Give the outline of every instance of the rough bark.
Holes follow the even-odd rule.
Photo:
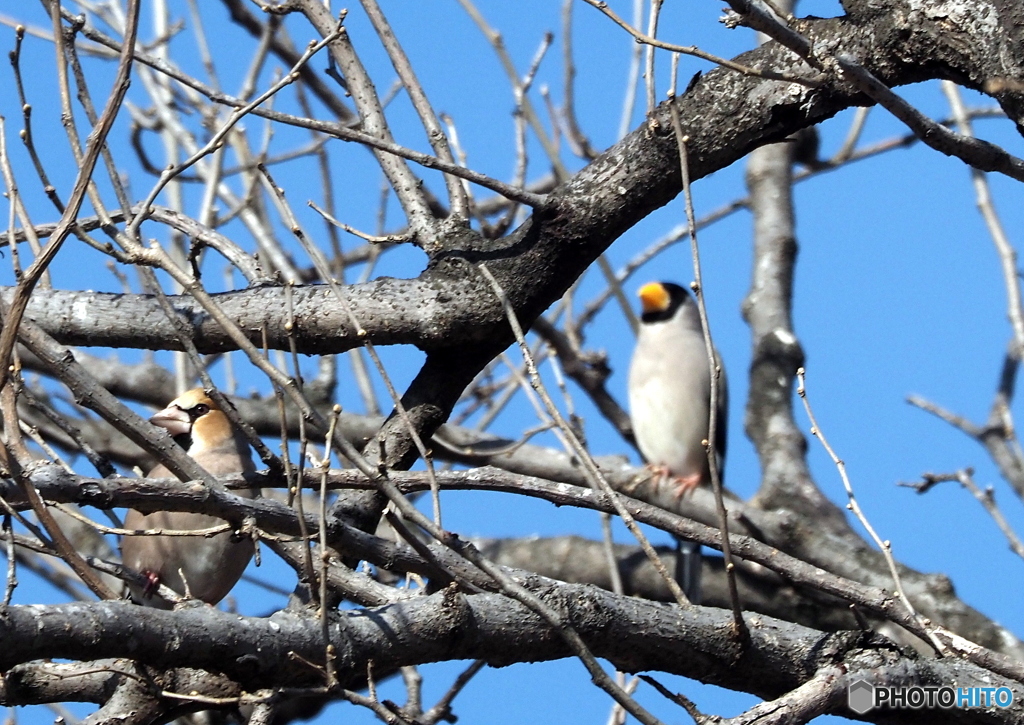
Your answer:
[[[322,354],[351,350],[365,339],[378,345],[413,345],[428,353],[426,363],[402,399],[415,429],[429,437],[444,423],[466,385],[513,340],[503,309],[477,267],[486,262],[525,326],[548,308],[620,235],[680,193],[678,152],[666,101],[639,128],[556,187],[518,230],[489,240],[465,225],[449,224],[418,277],[410,279],[383,278],[340,290],[348,310],[325,285],[304,285],[292,289],[296,325],[289,331],[285,289],[266,285],[214,296],[216,302],[254,344],[287,350],[293,340],[299,353]],[[577,630],[594,653],[626,671],[663,670],[772,699],[810,681],[819,670],[839,664],[852,674],[869,671],[891,683],[1007,685],[1024,702],[1022,687],[963,659],[924,659],[873,633],[825,632],[755,614],[748,615],[752,639],[745,650],[731,637],[728,616],[710,607],[685,610],[602,591],[594,586],[558,583],[509,570]],[[0,608],[1,703],[40,702],[57,695],[34,662],[48,657],[90,662],[108,658],[130,658],[161,670],[164,677],[202,670],[228,677],[225,692],[269,686],[309,687],[323,683],[307,662],[322,662],[326,645],[318,621],[286,611],[267,618],[243,618],[199,606],[165,612],[107,603]],[[877,3],[847,0],[847,17],[796,21],[820,58],[846,54],[891,87],[941,77],[980,90],[993,78],[1024,81],[1024,9],[1009,0]],[[373,609],[333,615],[328,636],[336,648],[338,677],[343,686],[361,687],[370,660],[382,670],[445,659],[480,658],[495,666],[570,656],[564,640],[540,616],[499,593],[464,594],[449,590]],[[715,69],[674,102],[688,141],[690,173],[694,181],[726,167],[749,152],[867,101],[852,82],[830,75],[813,87]],[[836,512],[819,501],[777,501],[805,491],[802,471],[777,470],[764,497],[772,511],[736,504],[737,531],[750,536],[749,554],[762,540],[823,569],[872,587],[889,581],[878,555],[852,536]],[[179,333],[152,296],[56,290],[33,295],[25,316],[62,345],[180,350]],[[347,499],[333,512],[331,543],[402,570],[434,575],[443,564],[479,586],[482,575],[435,545],[432,561],[406,545],[392,546],[348,524],[375,525],[384,501],[364,494]],[[970,629],[984,644],[1018,655],[1020,644],[952,596],[948,580],[906,572],[909,592],[927,615],[953,629]],[[408,467],[417,455],[411,434],[395,419],[350,421],[364,439],[376,432],[383,445],[369,454],[388,468]],[[776,331],[789,328],[784,319],[758,321],[756,363],[766,375],[791,374],[800,350]],[[238,346],[189,296],[170,297],[200,353],[222,352]],[[494,454],[507,468],[583,484],[579,466],[549,452],[527,447],[514,455]],[[736,58],[745,65],[817,78],[818,71],[775,42]],[[238,523],[244,507],[227,494],[203,502],[182,487],[177,505],[173,487],[152,493],[169,506],[210,506]],[[99,677],[81,689],[81,698],[117,704],[122,696],[160,710],[161,705]],[[945,722],[1017,722],[1020,705],[1010,710],[950,710]],[[1020,129],[1024,126],[1024,97],[1010,82],[993,94]],[[299,531],[292,511],[261,501],[263,521],[291,534]],[[802,456],[802,439],[761,440],[759,447],[786,446],[790,458]],[[780,388],[772,400],[752,400],[752,419],[763,416],[789,392]],[[714,524],[707,497],[694,496],[693,517]],[[811,532],[816,522],[798,514],[826,514],[832,530]],[[119,503],[143,504],[147,495],[125,488]],[[931,722],[929,714],[906,712],[899,722]],[[465,433],[452,428],[438,436],[442,447]],[[635,485],[635,471],[621,473],[620,489]],[[339,126],[323,123],[312,127],[341,136]],[[476,463],[490,460],[486,452],[461,458]],[[833,626],[839,622],[823,616],[814,625]],[[505,442],[473,440],[478,449]],[[783,238],[778,254],[794,253]],[[770,425],[752,420],[755,431]]]

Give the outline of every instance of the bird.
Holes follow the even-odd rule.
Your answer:
[[[708,438],[712,374],[709,366],[703,330],[696,301],[685,288],[670,282],[651,282],[639,289],[642,312],[636,345],[630,366],[628,388],[631,421],[638,447],[649,465],[664,476],[671,476],[681,495],[710,480],[709,465],[703,442]],[[722,368],[718,383],[715,448],[721,471],[725,456],[727,424],[727,386]]]
[[[794,163],[799,163],[811,171],[820,170],[829,166],[828,162],[819,159],[820,138],[816,127],[812,126],[800,130],[788,137],[786,141],[793,144],[792,151],[792,159]]]
[[[149,583],[145,588],[129,585],[132,598],[137,602],[159,608],[170,608],[171,604],[152,594],[158,584],[164,584],[176,592],[215,605],[225,596],[240,578],[254,551],[253,542],[247,538],[236,540],[232,533],[224,532],[211,537],[183,536],[122,536],[122,563],[147,577]],[[226,415],[201,387],[182,394],[150,419],[152,424],[165,428],[199,465],[212,475],[254,471],[249,444],[243,434],[234,428]],[[221,519],[201,513],[161,511],[145,514],[130,508],[125,517],[125,527],[131,530],[146,529],[195,530],[213,527],[225,523]],[[150,478],[174,477],[161,463],[147,473]],[[239,495],[252,496],[252,491],[241,491]]]
[[[629,369],[628,388],[630,415],[637,446],[659,482],[670,481],[676,486],[676,495],[681,497],[701,485],[710,483],[710,467],[703,441],[708,440],[711,403],[712,372],[709,363],[703,328],[696,301],[685,288],[670,282],[652,282],[640,287],[641,315],[636,344]],[[699,602],[700,548],[695,542],[681,541],[677,557],[677,579],[692,602]],[[724,368],[716,350],[714,355],[719,372],[717,379],[715,449],[720,478],[724,468],[727,434],[727,386]]]

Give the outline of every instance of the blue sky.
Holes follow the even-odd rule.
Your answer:
[[[979,505],[955,484],[945,484],[923,497],[895,485],[928,471],[947,472],[973,465],[979,485],[992,485],[1011,523],[1024,530],[1020,505],[979,446],[948,426],[904,402],[914,392],[980,423],[986,417],[1010,332],[998,259],[975,205],[968,170],[960,163],[917,144],[800,183],[796,191],[799,255],[794,296],[796,330],[807,355],[808,392],[820,424],[847,466],[863,509],[901,562],[922,571],[948,573],[962,599],[1016,632],[1024,634],[1024,614],[1007,584],[1023,566]],[[472,168],[508,180],[514,167],[513,95],[493,51],[454,0],[412,3],[382,2],[436,110],[452,115]],[[751,219],[743,210],[699,234],[712,331],[729,373],[731,396],[728,483],[744,498],[756,492],[760,468],[742,426],[751,338],[738,310],[750,284]],[[575,660],[483,671],[455,703],[463,722],[518,723],[541,712],[545,721],[593,722],[604,718],[610,703]],[[594,147],[615,143],[632,40],[582,1],[575,6],[578,118]],[[494,494],[452,493],[443,497],[446,526],[469,536],[600,535],[598,515]],[[23,48],[36,136],[54,182],[66,197],[74,177],[53,96],[53,46],[30,37]],[[559,33],[561,3],[542,0],[482,1],[478,5],[492,26],[499,29],[520,73],[526,69],[547,29]],[[753,33],[721,27],[719,3],[667,4],[660,37],[729,57],[753,46]],[[338,142],[331,144],[340,219],[372,232],[380,175],[366,150]],[[203,8],[225,91],[235,92],[248,64],[252,43],[230,25],[218,3]],[[17,133],[22,123],[7,63],[0,68],[0,112],[6,119],[7,142],[35,222],[55,220],[28,169]],[[588,333],[587,348],[607,350],[614,372],[608,386],[622,403],[632,340],[620,310],[609,305]],[[56,287],[114,291],[121,289],[97,255],[70,240],[53,267]],[[685,218],[681,198],[636,225],[607,251],[616,269]],[[694,185],[697,217],[745,194],[742,162]],[[312,163],[274,171],[305,225],[323,237],[321,225],[303,202],[318,196]],[[757,700],[678,678],[662,678],[708,712],[734,716]],[[360,10],[352,6],[347,25],[382,93],[395,77]],[[676,245],[639,271],[625,287],[630,294],[649,279],[692,280],[688,247]],[[632,453],[579,393],[574,396],[595,454]],[[1019,242],[1024,225],[1016,182],[992,176],[994,200],[1012,242]],[[542,110],[541,85],[560,103],[563,80],[557,41],[542,65],[530,99]],[[401,94],[388,111],[398,141],[428,150],[408,104]],[[819,445],[812,440],[809,457],[817,483],[834,501],[846,502],[838,475]],[[937,82],[900,89],[902,95],[934,118],[949,115]],[[386,349],[380,351],[399,389],[411,378],[422,355],[414,350]],[[412,277],[422,269],[424,256],[410,248],[385,256],[378,273]],[[537,423],[522,399],[499,418],[493,430],[514,437]],[[1019,155],[1022,141],[1007,120],[982,120],[975,130]],[[899,123],[878,108],[872,111],[863,138],[867,143],[906,133]],[[444,692],[460,665],[424,666],[426,702]],[[839,148],[853,116],[850,110],[821,126],[823,156]],[[264,613],[280,602],[243,585],[236,593],[248,613]],[[639,698],[658,715],[676,722],[687,718],[642,684]],[[16,602],[55,601],[60,598],[25,575]],[[174,55],[197,75],[193,40],[186,31],[174,40]],[[138,197],[151,183],[125,149],[118,152]],[[305,131],[277,129],[271,148],[282,151],[307,142]],[[597,272],[585,276],[577,300],[583,304],[602,290]],[[93,96],[104,99],[114,65],[106,64],[94,75]],[[37,6],[0,5],[2,14],[27,13],[34,24],[46,25]],[[540,148],[530,141],[530,179],[548,170]],[[256,576],[289,583],[289,572],[268,561]],[[813,2],[798,9],[821,16],[839,13],[835,3]],[[351,386],[341,388],[339,401],[350,411],[362,406]],[[51,713],[36,707],[20,715],[25,723],[51,721]],[[685,78],[710,65],[684,58],[679,75]],[[313,34],[296,19],[287,21],[300,45]],[[659,101],[667,89],[667,56],[659,57]],[[262,136],[263,122],[251,118],[243,122],[253,139]],[[374,719],[344,704],[345,717],[360,723]],[[404,700],[399,682],[382,688],[382,696]],[[13,47],[13,32],[3,26],[0,41],[5,52]],[[218,259],[207,274],[214,289],[223,263]],[[631,4],[619,0],[610,6],[628,17]],[[989,100],[967,92],[968,104],[991,105]],[[187,187],[185,196],[194,206],[199,190]],[[278,65],[271,63],[262,78],[263,88]],[[267,388],[254,376],[243,387]],[[172,9],[176,17],[188,17],[184,5]],[[121,350],[121,359],[134,360],[139,354]],[[5,265],[0,284],[12,283]],[[153,36],[147,19],[141,38]],[[440,193],[436,175],[427,180]],[[147,146],[160,159],[158,144]]]

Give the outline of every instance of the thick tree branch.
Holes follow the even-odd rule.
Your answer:
[[[460,225],[437,222],[438,236],[419,277],[343,287],[341,304],[328,289],[309,285],[293,289],[294,312],[289,314],[286,291],[269,285],[221,295],[215,301],[256,345],[266,328],[271,347],[313,353],[348,351],[363,343],[357,328],[374,344],[413,344],[428,353],[426,363],[402,400],[411,420],[347,417],[341,421],[348,443],[379,437],[365,454],[382,469],[406,467],[416,456],[415,433],[430,435],[446,420],[464,388],[512,339],[503,312],[475,271],[484,262],[525,325],[542,313],[626,230],[677,195],[681,184],[675,143],[664,103],[641,127],[542,199],[533,195],[534,214],[509,236],[491,241]],[[509,574],[578,632],[590,649],[623,670],[660,669],[776,699],[788,708],[806,695],[837,692],[834,672],[871,672],[877,683],[1002,684],[1000,677],[959,659],[921,660],[868,633],[827,635],[751,614],[752,648],[740,653],[727,638],[728,618],[707,608],[682,618],[678,610],[512,570]],[[320,685],[323,676],[294,656],[322,662],[325,645],[319,622],[284,612],[267,619],[241,619],[198,606],[167,613],[103,604],[0,609],[0,669],[43,658],[133,657],[166,668],[213,669],[250,690],[263,684]],[[849,56],[889,88],[939,76],[979,89],[992,79],[1017,80],[1024,65],[1024,11],[1007,0],[888,4],[846,0],[848,18],[794,20],[799,35],[830,58]],[[496,664],[568,656],[564,642],[544,620],[503,596],[446,592],[337,616],[330,631],[343,684],[363,684],[369,661],[381,670],[447,658],[474,657]],[[862,604],[869,612],[920,633],[887,593],[889,578],[880,556],[847,530],[844,519],[814,496],[801,469],[791,466],[772,469],[774,490],[752,504],[731,504],[736,553],[776,572],[763,577]],[[757,148],[868,100],[854,84],[834,77],[815,88],[717,69],[700,78],[674,105],[687,141],[693,179],[723,168]],[[155,301],[145,296],[60,291],[30,298],[25,330],[41,328],[64,344],[160,349],[176,349],[179,337]],[[299,532],[296,512],[269,499],[247,500],[202,484],[65,478],[42,466],[29,472],[46,498],[214,512],[237,524],[252,516],[266,532]],[[456,428],[441,428],[432,445],[447,458],[479,465],[487,462],[550,479],[536,483],[486,469],[449,475],[475,487],[532,495],[552,502],[610,510],[609,503],[589,491],[551,482],[585,483],[578,462],[555,452],[480,435]],[[484,590],[495,583],[437,544],[415,549],[362,532],[375,524],[384,502],[363,479],[345,484],[371,490],[347,494],[327,522],[331,543],[343,555],[438,580],[440,569]],[[909,597],[935,622],[1020,660],[1022,647],[1011,635],[959,601],[944,577],[905,572]],[[711,545],[719,544],[711,500],[701,492],[681,504],[649,491],[635,469],[609,461],[609,476],[617,488],[675,511],[690,511],[700,524],[628,498],[647,523]],[[800,355],[785,311],[776,305],[755,322],[755,376],[785,375]],[[372,146],[378,154],[432,162],[342,123],[294,116],[268,106],[255,111],[257,116]],[[202,352],[230,351],[236,346],[193,300],[173,298]],[[805,76],[811,67],[781,45],[770,43],[738,59],[748,68]],[[1019,721],[1020,710],[947,712],[946,722]],[[788,387],[761,386],[765,405],[757,425],[769,426]],[[1020,679],[1020,665],[984,650],[971,661]],[[992,91],[1018,123],[1024,106],[1012,82]],[[421,476],[389,472],[392,482],[407,492],[425,486]],[[176,70],[154,64],[186,87],[183,96],[208,91]],[[788,292],[789,279],[762,279],[767,296]],[[785,455],[802,460],[802,440],[797,433],[784,441]],[[782,233],[763,258],[793,256]],[[168,381],[160,377],[149,394],[155,403],[166,403]],[[348,587],[365,601],[382,601],[388,592]],[[242,245],[209,237],[238,258]],[[74,361],[51,356],[43,362],[51,370]],[[136,695],[121,683],[111,703]],[[256,400],[249,415],[266,416],[268,405]],[[237,107],[237,100],[215,93],[213,102]],[[421,228],[435,224],[418,203]],[[12,673],[7,673],[0,695],[7,702]],[[306,528],[315,532],[322,522],[309,516]],[[114,380],[124,390],[145,383]],[[334,402],[320,394],[313,409]],[[931,721],[911,712],[904,720]],[[267,430],[278,424],[271,410]]]
[[[523,321],[528,323],[553,302],[622,232],[673,198],[682,188],[666,103],[647,122],[552,192],[546,205],[514,233],[499,240],[486,241],[465,230],[454,230],[419,280],[380,280],[345,292],[374,344],[417,344],[426,350],[487,339],[493,349],[503,348],[510,338],[499,306],[492,304],[465,262],[486,261]],[[690,92],[676,101],[683,130],[690,137],[691,175],[694,181],[734,162],[754,148],[815,123],[865,99],[852,84],[835,82],[816,88],[746,76],[718,68],[699,79]],[[55,305],[36,300],[27,314],[63,343],[172,349],[177,343],[166,321],[152,329],[146,324],[105,335],[93,315],[108,319],[115,309],[130,319],[158,322],[154,303],[146,297],[123,295],[116,301],[100,295],[63,297],[55,294]],[[804,21],[804,35],[856,54],[863,66],[891,86],[932,77],[958,75],[964,69],[894,61],[894,45],[903,48],[900,57],[913,57],[917,48],[903,36],[896,11],[864,23],[838,19]],[[296,302],[313,314],[305,329],[297,331],[296,340],[303,352],[335,352],[355,346],[354,334],[325,289],[296,289]],[[285,349],[283,291],[261,288],[217,297],[230,315],[255,338],[260,324],[267,323],[271,346]],[[805,68],[805,64],[780,45],[770,43],[741,57],[746,65],[788,69]],[[233,348],[227,337],[201,316],[195,316],[197,348],[203,353]],[[981,64],[985,58],[979,47],[978,56],[957,60]],[[59,314],[75,304],[76,314],[62,319]],[[186,316],[193,306],[181,300],[179,309]],[[330,124],[312,124],[330,134]],[[938,43],[945,35],[927,39]]]
[[[538,588],[538,595],[576,628],[594,652],[624,671],[657,670],[692,677],[767,698],[779,697],[808,681],[823,667],[841,664],[851,675],[881,672],[883,682],[1010,687],[1018,704],[1024,699],[1024,687],[963,661],[924,659],[897,650],[886,639],[858,632],[823,633],[757,615],[751,617],[751,644],[741,653],[729,636],[729,613],[701,607],[683,616],[677,608],[617,595],[591,587],[563,584]],[[322,662],[325,644],[318,619],[281,612],[269,618],[240,617],[200,606],[166,612],[122,603],[107,602],[88,605],[70,604],[45,608],[14,606],[4,609],[0,629],[5,646],[0,653],[0,669],[6,670],[37,658],[133,657],[160,667],[195,667],[223,673],[247,688],[318,685],[323,676],[306,663]],[[565,642],[542,618],[498,594],[461,595],[448,588],[440,593],[366,611],[353,611],[332,617],[329,635],[337,651],[336,670],[341,686],[357,686],[364,681],[368,659],[383,671],[402,665],[457,659],[481,659],[494,666],[567,657]],[[1013,723],[1022,716],[1020,704],[1007,708],[949,710],[944,716],[947,723]],[[934,722],[931,712],[906,722]],[[519,635],[509,639],[509,628]]]
[[[69,474],[57,466],[43,466],[33,472],[31,481],[45,499],[109,508],[123,507],[204,512],[238,524],[251,518],[260,529],[291,535],[302,533],[294,510],[273,499],[248,499],[195,481],[184,484],[168,479],[90,479]],[[887,619],[921,636],[921,630],[884,588],[890,584],[888,578],[868,577],[867,586],[794,558],[749,536],[733,535],[729,539],[737,556],[781,574],[786,580],[856,604],[882,619]],[[917,607],[937,624],[1013,657],[1023,648],[1013,636],[951,596],[951,591],[928,586],[930,578],[908,572],[906,584]],[[438,484],[445,488],[500,491],[537,497],[559,505],[573,505],[614,513],[613,504],[589,488],[574,487],[485,468],[467,472],[437,472]],[[404,544],[394,544],[364,532],[336,518],[330,518],[327,531],[329,544],[338,550],[388,569],[436,577],[438,569]],[[669,513],[659,507],[622,497],[637,521],[717,549],[721,544],[718,530]],[[466,565],[440,545],[433,544],[432,556],[486,590],[494,586],[488,577]],[[285,484],[278,475],[267,474],[222,477],[221,482],[234,489],[251,487],[268,488]],[[330,472],[331,487],[375,489],[360,472],[351,470]],[[422,473],[391,473],[391,481],[405,493],[428,489],[429,483]],[[0,486],[0,494],[14,506],[25,504],[16,486]],[[319,531],[320,523],[316,516],[307,513],[305,522],[308,532]],[[713,502],[708,503],[709,515],[715,520]],[[319,477],[312,471],[308,486]]]

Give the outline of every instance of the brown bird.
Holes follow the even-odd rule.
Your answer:
[[[250,539],[233,540],[232,533],[225,532],[209,538],[193,536],[123,536],[121,545],[122,559],[125,565],[148,576],[151,583],[144,589],[130,586],[134,600],[151,606],[169,609],[170,604],[151,594],[157,584],[163,584],[184,596],[187,590],[191,597],[213,604],[219,602],[240,578],[253,553],[253,545]],[[168,430],[196,462],[212,475],[255,471],[248,442],[201,387],[186,392],[150,419],[152,423]],[[199,530],[223,524],[223,520],[206,514],[160,511],[146,515],[130,509],[125,518],[125,527],[131,529]],[[174,477],[162,463],[147,473],[152,478]],[[241,491],[240,495],[252,496],[250,491]]]

